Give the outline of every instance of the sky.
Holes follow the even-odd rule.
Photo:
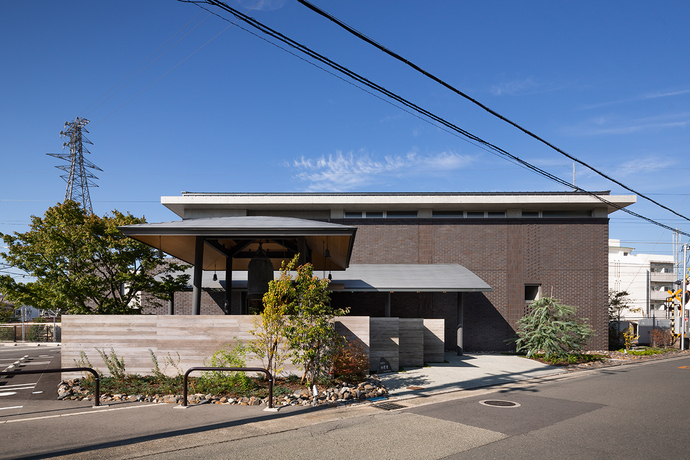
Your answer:
[[[179,196],[181,192],[477,192],[570,191],[565,187],[489,152],[335,73],[257,32],[242,31],[229,13],[173,0],[64,1],[4,0],[0,2],[0,133],[2,157],[0,168],[0,233],[27,232],[31,217],[64,200],[66,185],[55,166],[65,163],[45,153],[64,153],[60,131],[76,117],[88,118],[89,160],[99,166],[97,188],[90,189],[94,213],[103,215],[115,209],[156,222],[179,219],[159,203],[161,196]],[[597,2],[501,1],[311,0],[318,7],[587,164],[689,218],[688,179],[690,153],[690,1],[617,1]],[[229,0],[232,7],[469,132],[572,184],[574,162],[361,40],[293,0]],[[611,215],[610,236],[640,253],[673,254],[672,232],[619,211]],[[690,234],[690,222],[638,197],[632,211]],[[579,164],[573,177],[577,186],[590,191],[610,190],[614,194],[633,194]]]

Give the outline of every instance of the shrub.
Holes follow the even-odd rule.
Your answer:
[[[631,324],[623,334],[624,343],[625,345],[625,349],[628,350],[632,347],[633,342],[639,338],[640,337],[635,334],[632,324]]]
[[[227,386],[238,387],[244,389],[251,388],[254,384],[245,372],[235,371],[214,371],[203,373],[198,383],[201,384],[201,388],[205,388],[218,390]],[[242,342],[238,341],[234,347],[226,346],[216,351],[211,357],[204,360],[204,365],[208,367],[230,367],[239,368],[246,367],[246,357],[247,349]]]
[[[93,367],[86,353],[82,350],[79,351],[80,358],[73,360],[76,367],[86,367],[91,368],[95,370],[100,374],[97,369]],[[87,371],[82,372],[83,379],[88,380],[94,379],[93,374]]]
[[[335,355],[333,362],[333,373],[335,377],[338,377],[346,381],[357,381],[363,379],[369,371],[369,358],[364,344],[360,340],[348,341]]]
[[[42,318],[37,318],[33,323],[27,332],[26,339],[30,342],[44,342],[48,341],[49,337],[49,326],[45,324],[45,320]]]
[[[655,327],[651,332],[650,335],[651,346],[655,348],[667,348],[673,344],[673,336],[668,329]]]
[[[119,381],[124,381],[126,377],[126,373],[125,366],[124,357],[118,358],[112,347],[109,355],[103,350],[95,349],[100,355],[107,367],[112,377]]]
[[[514,341],[518,352],[525,351],[528,358],[542,351],[547,359],[554,357],[565,357],[571,353],[580,353],[584,345],[593,333],[592,328],[586,323],[586,319],[581,321],[575,318],[576,307],[564,305],[554,298],[545,297],[531,303],[529,313],[522,317],[517,323],[517,339],[512,339],[508,341]]]

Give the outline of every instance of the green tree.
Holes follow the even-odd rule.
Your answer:
[[[608,303],[609,321],[615,321],[620,323],[622,314],[626,309],[633,313],[637,313],[641,312],[641,308],[631,306],[632,299],[630,299],[630,294],[626,291],[621,291],[609,290],[608,297]]]
[[[171,276],[174,272],[186,268],[180,265],[167,263],[156,250],[124,235],[118,230],[118,226],[145,223],[145,219],[116,211],[101,218],[85,211],[75,201],[67,201],[48,209],[43,217],[32,216],[29,232],[10,235],[0,234],[9,250],[1,255],[9,265],[25,271],[37,280],[32,282],[18,283],[9,276],[0,276],[0,289],[6,296],[8,300],[46,310],[60,310],[69,314],[140,314],[139,292],[148,292],[158,301],[169,300],[170,293],[185,287],[189,276]]]
[[[0,323],[5,323],[17,321],[18,319],[15,313],[15,309],[14,304],[5,301],[5,296],[0,293]]]
[[[314,385],[316,379],[326,374],[330,369],[335,355],[343,344],[344,340],[335,330],[334,317],[347,314],[349,310],[339,309],[333,309],[330,303],[330,293],[328,289],[329,279],[320,279],[313,274],[313,266],[308,263],[297,268],[297,273],[294,285],[295,299],[288,306],[289,324],[286,330],[286,335],[293,363],[301,365],[304,372],[302,382],[308,380],[310,385]]]
[[[640,313],[642,310],[638,307],[633,307],[629,304],[633,301],[630,298],[630,294],[626,291],[621,291],[609,290],[608,297],[609,331],[609,349],[617,349],[621,344],[623,337],[621,329],[620,331],[621,318],[624,312],[627,310],[633,313]]]
[[[517,332],[518,338],[514,339],[517,351],[526,353],[528,358],[538,353],[544,353],[546,359],[559,358],[564,358],[573,353],[580,353],[583,346],[592,335],[593,331],[586,319],[582,320],[575,319],[576,307],[561,304],[558,300],[550,297],[545,297],[531,303],[529,307],[530,312],[517,321]]]
[[[255,337],[247,345],[250,351],[256,354],[261,360],[266,369],[275,377],[279,374],[287,357],[287,348],[286,329],[289,320],[286,315],[296,298],[296,292],[290,272],[294,270],[297,259],[293,259],[289,264],[282,263],[280,274],[280,278],[269,282],[269,290],[263,297],[264,308],[255,322],[255,328],[249,332]]]

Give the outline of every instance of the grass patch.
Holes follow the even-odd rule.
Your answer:
[[[570,354],[565,357],[551,357],[547,359],[544,354],[535,354],[530,358],[537,361],[554,366],[564,366],[578,364],[583,364],[602,361],[608,357],[604,355],[594,354]]]
[[[126,376],[123,380],[110,377],[101,377],[100,382],[100,394],[151,395],[161,395],[172,394],[181,395],[183,391],[183,376],[174,377],[144,376],[134,374]],[[251,377],[237,378],[229,377],[225,379],[211,379],[201,376],[199,377],[188,377],[188,390],[190,394],[201,393],[235,398],[250,397],[264,398],[268,396],[268,382],[261,377],[255,378]],[[305,388],[299,382],[299,377],[292,377],[275,379],[273,391],[275,396],[291,394],[297,389]],[[94,393],[94,383],[92,379],[81,379],[80,386]]]
[[[648,348],[644,350],[627,350],[627,354],[635,356],[648,356],[667,353],[677,351],[673,348]],[[625,349],[620,349],[619,352],[622,353],[626,353]]]

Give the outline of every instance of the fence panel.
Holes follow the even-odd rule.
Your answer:
[[[52,323],[27,323],[22,324],[0,324],[0,342],[36,342],[49,343],[61,341],[61,324],[57,323],[54,328]]]

